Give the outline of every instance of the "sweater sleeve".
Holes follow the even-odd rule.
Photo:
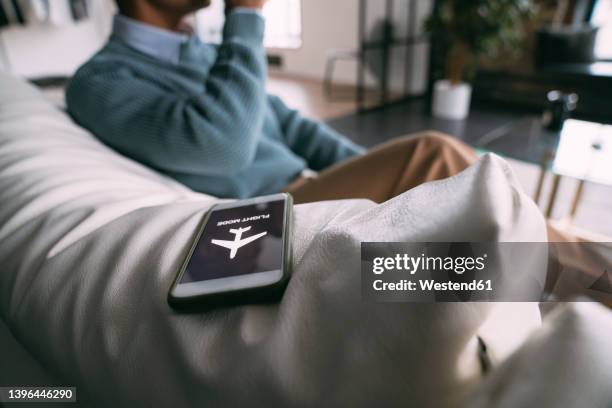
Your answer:
[[[224,29],[224,39],[218,50],[217,58],[209,72],[203,90],[185,90],[178,92],[165,88],[162,81],[155,81],[145,78],[127,64],[101,62],[88,69],[86,65],[75,77],[69,86],[66,97],[69,111],[76,121],[87,128],[112,147],[133,158],[160,170],[197,174],[226,175],[236,174],[252,163],[262,130],[266,104],[265,82],[267,73],[263,43],[264,21],[260,15],[241,13],[229,13]]]
[[[362,154],[365,150],[323,123],[305,118],[297,111],[287,107],[281,99],[275,96],[269,96],[270,103],[279,119],[285,141],[292,151],[306,160],[310,168],[317,171],[356,155]]]

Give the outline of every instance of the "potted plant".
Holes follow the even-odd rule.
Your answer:
[[[444,79],[436,80],[433,87],[433,97],[432,112],[434,116],[447,119],[463,119],[468,116],[472,87],[468,82],[474,74],[479,59],[484,56],[491,57],[506,49],[518,49],[522,38],[525,18],[533,12],[534,4],[529,0],[471,0],[466,2],[453,0],[438,0],[430,17],[427,22],[427,28],[431,35],[434,56],[444,68]]]

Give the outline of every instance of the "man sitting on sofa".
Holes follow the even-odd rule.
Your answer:
[[[474,152],[459,141],[437,134],[429,133],[418,136],[399,138],[367,152],[322,123],[304,118],[296,111],[289,109],[279,98],[266,94],[267,65],[263,42],[264,20],[259,12],[266,0],[226,0],[227,17],[223,31],[223,42],[218,46],[206,44],[182,30],[181,22],[186,15],[209,4],[209,0],[117,0],[120,12],[115,18],[113,32],[106,46],[77,71],[69,85],[66,96],[68,109],[73,118],[114,149],[159,171],[198,191],[221,197],[242,198],[284,191],[292,192],[296,202],[362,197],[382,202],[425,181],[447,177],[458,172],[475,160]]]

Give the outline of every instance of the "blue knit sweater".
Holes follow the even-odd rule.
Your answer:
[[[115,32],[104,48],[79,69],[68,85],[66,96],[68,109],[73,118],[114,149],[155,169],[198,191],[221,197],[241,198],[278,192],[307,168],[319,170],[359,153],[363,150],[322,123],[303,118],[299,113],[286,107],[280,99],[266,94],[265,85],[267,70],[263,41],[264,23],[260,16],[247,13],[229,13],[225,24],[221,46],[206,45],[193,36],[183,43],[176,62],[160,59],[129,45]]]

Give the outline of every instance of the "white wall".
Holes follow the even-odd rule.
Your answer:
[[[358,46],[358,0],[302,0],[302,47],[298,49],[271,49],[269,53],[282,56],[284,64],[282,70],[287,73],[319,80],[323,78],[327,54],[331,49],[342,49],[355,50]],[[419,44],[406,49],[397,49],[391,59],[396,62],[390,68],[390,87],[401,92],[404,90],[404,78],[408,76],[408,92],[415,94],[424,92],[426,87],[428,64],[428,44]],[[338,62],[334,73],[335,83],[355,84],[357,68],[355,61]],[[406,1],[396,0],[393,23],[396,28],[398,36],[406,35],[407,24],[409,13]],[[366,32],[370,32],[377,21],[384,17],[384,0],[368,0],[368,18]],[[418,0],[417,18],[422,33],[424,20],[430,12],[431,0]],[[409,54],[410,65],[406,67],[403,60],[405,51]],[[367,80],[370,84],[374,83],[371,77]]]
[[[271,54],[283,56],[283,70],[289,73],[316,79],[322,79],[325,65],[327,52],[333,49],[356,49],[358,45],[357,31],[358,27],[356,0],[302,0],[302,46],[298,49],[292,49],[282,50],[278,49],[270,50]],[[356,67],[354,63],[341,63],[337,64],[336,77],[340,82],[354,82]]]
[[[93,0],[93,19],[74,24],[19,27],[2,30],[1,35],[11,62],[11,70],[17,74],[32,77],[43,75],[69,75],[104,43],[110,29],[110,20],[114,9],[112,0]],[[356,50],[358,46],[358,0],[302,0],[302,46],[297,49],[269,49],[270,53],[282,56],[284,65],[281,70],[286,73],[317,80],[323,79],[327,53],[334,49]],[[403,93],[405,76],[409,78],[408,93],[418,94],[425,90],[428,58],[428,48],[426,44],[418,44],[407,49],[410,62],[408,68],[404,64],[404,54],[407,50],[397,49],[391,59],[396,62],[391,67],[390,87]],[[205,34],[221,23],[222,5],[221,0],[214,0],[212,9],[204,12],[198,20],[200,32]],[[356,61],[342,61],[337,64],[334,78],[337,83],[354,84],[356,80]],[[405,35],[408,17],[407,2],[403,0],[395,0],[394,22],[398,35]],[[384,16],[384,0],[368,0],[368,33],[375,23]],[[431,0],[418,0],[417,16],[421,25],[429,12]],[[370,75],[368,83],[375,83]]]
[[[328,54],[331,50],[356,50],[358,46],[358,0],[302,0],[302,46],[296,49],[268,49],[270,54],[281,56],[283,60],[281,72],[322,81]],[[408,86],[406,90],[410,93],[417,94],[424,92],[426,87],[428,64],[428,44],[419,44],[410,47],[395,49],[391,59],[395,62],[390,68],[390,88],[399,92],[404,93],[404,81],[408,77]],[[221,27],[223,23],[223,7],[222,0],[213,0],[211,8],[198,13],[198,31],[204,40],[218,41]],[[404,0],[394,0],[393,22],[397,36],[406,36],[409,16],[408,2]],[[357,64],[355,60],[338,61],[334,74],[335,83],[352,84],[356,82]],[[368,18],[366,32],[370,32],[376,23],[384,17],[385,0],[367,0]],[[432,0],[417,0],[416,16],[419,27],[417,32],[423,32],[423,23],[430,11]],[[404,62],[406,52],[410,62],[407,68]],[[369,84],[375,84],[373,79],[370,75],[367,79]]]
[[[15,74],[31,78],[54,75],[71,75],[76,69],[80,65],[102,46],[110,31],[111,17],[114,12],[113,0],[96,0],[91,2],[92,8],[92,14],[95,18],[74,22],[68,20],[61,24],[35,24],[5,28],[0,31],[0,46],[4,46],[4,53],[9,61],[9,65],[4,61],[0,59],[0,67]]]

